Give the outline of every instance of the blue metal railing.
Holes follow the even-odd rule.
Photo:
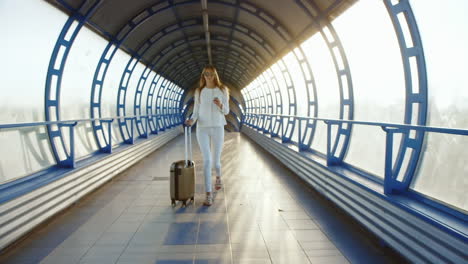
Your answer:
[[[122,142],[128,144],[134,144],[135,137],[134,132],[134,126],[138,118],[142,119],[146,119],[145,125],[146,127],[145,133],[140,135],[141,138],[148,138],[148,129],[149,123],[155,120],[156,124],[160,118],[177,118],[176,116],[181,114],[160,114],[156,115],[134,116],[122,116],[102,118],[81,119],[75,120],[69,120],[37,122],[6,124],[0,124],[0,130],[28,127],[43,126],[58,125],[59,130],[63,127],[69,127],[69,153],[65,153],[66,157],[64,158],[58,157],[55,164],[60,167],[75,168],[75,151],[74,130],[75,126],[79,123],[100,121],[101,122],[108,123],[108,135],[109,143],[108,148],[103,152],[108,153],[112,153],[112,146],[111,142],[112,136],[112,122],[115,120],[122,120],[126,123],[130,121],[131,130],[130,139]],[[178,119],[182,121],[182,118]]]
[[[256,129],[263,131],[264,128],[256,126],[256,120],[274,117],[281,119],[280,126],[281,135],[276,135],[282,138],[284,132],[283,125],[283,119],[290,120],[294,122],[298,122],[298,141],[287,141],[298,146],[299,151],[303,150],[304,142],[300,142],[303,140],[302,133],[304,133],[301,123],[308,120],[323,121],[327,126],[327,151],[326,156],[327,166],[340,165],[339,163],[336,163],[336,157],[334,157],[332,147],[332,125],[339,126],[343,124],[372,126],[381,127],[386,134],[385,151],[385,167],[384,181],[383,185],[385,194],[389,194],[403,192],[407,190],[412,179],[413,175],[408,175],[399,181],[392,164],[393,154],[393,138],[394,134],[407,134],[411,131],[437,133],[457,135],[468,136],[468,129],[459,129],[436,127],[411,125],[392,123],[388,123],[348,120],[343,120],[320,118],[297,116],[256,113],[246,113],[245,124]],[[276,137],[271,132],[272,129],[271,124],[266,133]],[[310,147],[306,150],[312,150]],[[288,143],[284,141],[282,143]]]

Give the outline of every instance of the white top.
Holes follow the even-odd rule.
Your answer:
[[[194,123],[198,121],[198,127],[215,127],[222,126],[226,125],[225,115],[229,114],[229,96],[228,92],[223,92],[219,87],[211,88],[206,88],[206,87],[201,90],[201,95],[199,95],[198,89],[195,93],[195,103],[193,113],[191,117]],[[217,96],[221,102],[223,106],[221,110],[213,101]]]

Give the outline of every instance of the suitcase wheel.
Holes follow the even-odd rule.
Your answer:
[[[171,203],[173,207],[174,205],[175,207],[176,203],[175,199],[171,199]]]

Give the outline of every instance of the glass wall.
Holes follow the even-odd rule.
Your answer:
[[[376,1],[367,0],[359,1],[333,22],[335,28],[343,44],[349,62],[353,84],[355,106],[354,119],[360,121],[404,123],[405,99],[405,88],[403,66],[398,41],[391,20],[383,1]],[[349,163],[383,178],[384,174],[385,140],[385,133],[380,127],[360,126],[353,126],[350,146],[345,161]],[[399,146],[398,141],[393,144]]]
[[[425,55],[428,78],[429,103],[428,116],[428,126],[468,129],[468,82],[466,75],[468,56],[468,33],[467,29],[468,23],[468,1],[460,0],[441,1],[429,0],[424,2],[418,1],[410,1],[421,35]],[[414,190],[454,207],[468,212],[468,169],[467,158],[468,137],[430,133],[426,135],[425,149],[417,176],[411,187]]]
[[[405,97],[405,88],[403,68],[398,42],[390,18],[383,2],[366,0],[358,2],[333,22],[335,28],[346,53],[352,77],[354,96],[354,119],[362,121],[404,123]],[[317,92],[316,100],[319,118],[339,119],[341,103],[338,77],[332,55],[328,46],[321,34],[317,33],[301,44],[307,60],[311,66],[315,81]],[[347,163],[383,178],[384,174],[385,140],[385,134],[380,127],[353,126],[350,148],[345,159]],[[278,80],[283,101],[283,114],[290,115],[290,103],[294,101],[286,87],[292,84],[296,93],[297,115],[306,117],[308,104],[312,98],[308,95],[302,71],[294,52],[290,52],[270,68]],[[318,122],[314,139],[310,148],[321,153],[326,154],[327,128],[323,122]],[[291,80],[285,77],[282,70],[287,69],[291,76]],[[293,135],[293,140],[297,141],[297,127]],[[400,146],[397,139],[394,146]],[[335,128],[332,136],[337,132]],[[342,64],[339,69],[344,69]]]
[[[114,117],[118,116],[117,111],[117,99],[120,81],[121,76],[124,71],[129,58],[129,55],[123,51],[117,50],[107,70],[106,77],[104,80],[104,84],[102,88],[102,96],[101,107],[102,117]],[[112,126],[112,142],[114,146],[117,146],[123,142],[123,138],[120,131],[119,126],[119,122],[115,119]]]
[[[3,37],[0,45],[3,55],[0,70],[3,74],[0,101],[0,124],[32,123],[31,122],[45,121],[45,85],[48,67],[55,44],[67,20],[68,16],[45,1],[27,0],[20,1],[4,0],[0,2],[0,32]],[[107,41],[84,26],[79,32],[70,49],[62,77],[59,106],[61,120],[70,120],[89,119],[92,81],[102,53],[107,45]],[[23,128],[5,129],[0,130],[0,184],[25,176],[49,167],[55,164],[46,128],[44,125]],[[102,89],[101,118],[117,117],[117,97],[121,79],[131,55],[118,49],[107,71]],[[90,155],[98,150],[90,122],[80,122],[75,128],[75,159],[79,160]],[[134,116],[134,102],[137,85],[144,68],[139,62],[129,79],[125,101],[126,116]],[[146,114],[147,97],[152,78],[157,74],[151,71],[142,96],[142,115]],[[113,145],[124,142],[116,119],[113,123]],[[62,129],[62,135],[67,149],[69,142],[69,128]],[[64,152],[60,147],[59,152]],[[159,87],[155,87],[157,92]]]
[[[320,34],[316,34],[307,40],[301,45],[307,59],[310,63],[315,80],[317,92],[317,99],[316,97],[319,118],[339,119],[340,101],[339,86],[335,68],[332,57],[326,43]],[[318,122],[313,142],[311,148],[324,154],[326,153],[327,133],[327,126],[322,122]]]
[[[402,58],[395,30],[383,1],[363,0],[357,2],[333,22],[333,26],[337,32],[346,54],[352,79],[354,98],[354,119],[360,121],[404,124],[406,89]],[[463,0],[439,1],[420,1],[412,0],[411,3],[421,35],[427,68],[429,99],[428,120],[427,125],[431,126],[468,129],[468,80],[465,76],[466,66],[468,59],[468,33],[466,29],[468,24],[468,2]],[[422,156],[415,179],[410,188],[431,199],[439,201],[464,212],[468,212],[468,169],[466,148],[468,144],[468,137],[430,133],[426,135]],[[319,32],[301,44],[314,75],[317,92],[318,116],[323,118],[339,119],[340,101],[340,93],[335,66],[327,44]],[[384,178],[385,142],[385,132],[379,127],[354,125],[351,136],[351,142],[344,162],[380,178]],[[268,69],[277,78],[283,106],[282,114],[293,115],[290,111],[290,103],[294,101],[287,89],[288,85],[294,85],[297,102],[297,115],[305,115],[309,100],[299,64],[293,53],[289,53]],[[310,148],[322,153],[326,153],[326,127],[322,122],[318,122],[315,137]],[[256,79],[243,92],[244,96],[260,97],[258,83],[264,79]],[[402,135],[396,135],[392,150],[397,154]],[[286,68],[292,75],[290,80],[283,73]],[[418,87],[416,78],[413,82],[413,87]],[[400,21],[405,28],[406,21]],[[271,83],[269,76],[266,82]]]
[[[290,103],[289,96],[285,80],[282,72],[282,68],[284,64],[285,63],[279,62],[277,62],[270,68],[275,76],[278,84],[280,93],[281,95],[283,106],[283,113],[281,114],[287,115],[292,114],[294,113],[290,113],[289,108],[290,110]]]
[[[304,78],[302,73],[301,68],[296,57],[293,52],[289,52],[283,59],[291,75],[293,85],[296,93],[297,103],[297,115],[303,116],[307,115],[308,98]]]
[[[272,112],[273,114],[277,114],[277,111],[276,111],[278,103],[277,100],[275,93],[275,86],[273,78],[272,80],[271,71],[269,70],[267,71],[265,71],[262,75],[265,81],[266,86],[265,89],[269,92],[271,96],[270,101],[271,99],[272,108]]]
[[[130,80],[128,84],[126,96],[126,115],[131,116],[135,115],[136,114],[134,109],[135,103],[135,97],[137,89],[138,81],[139,81],[145,67],[142,63],[137,63],[135,68],[130,78]]]
[[[150,91],[150,86],[151,88],[153,78],[157,77],[156,76],[156,73],[153,71],[151,71],[148,75],[144,84],[142,96],[141,105],[141,114],[143,115],[147,115],[152,114],[147,112],[148,103],[147,102],[147,97]],[[143,79],[142,82],[144,81]]]
[[[107,42],[90,30],[83,27],[77,36],[68,56],[63,75],[60,99],[61,99],[60,108],[60,116],[62,120],[86,119],[90,118],[90,102],[92,82],[96,66],[104,49],[107,44]],[[75,154],[77,159],[84,157],[98,150],[90,122],[81,122],[75,128],[76,135],[75,144]],[[68,133],[62,133],[66,139],[65,142],[68,142]]]
[[[0,49],[2,53],[2,62],[0,66],[2,81],[0,88],[0,124],[45,121],[44,102],[44,90],[47,70],[54,45],[63,25],[69,17],[57,10],[44,1],[28,0],[21,1],[11,0],[1,0],[0,5],[0,34],[3,38],[0,42]],[[0,130],[0,183],[26,175],[55,164],[47,137],[47,132],[45,126]],[[38,14],[45,14],[39,24],[36,18]]]

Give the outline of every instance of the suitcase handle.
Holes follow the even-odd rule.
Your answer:
[[[189,167],[189,160],[193,159],[192,158],[192,151],[191,132],[191,127],[187,126],[185,126],[185,131],[184,135],[185,141],[185,166],[186,168]]]

